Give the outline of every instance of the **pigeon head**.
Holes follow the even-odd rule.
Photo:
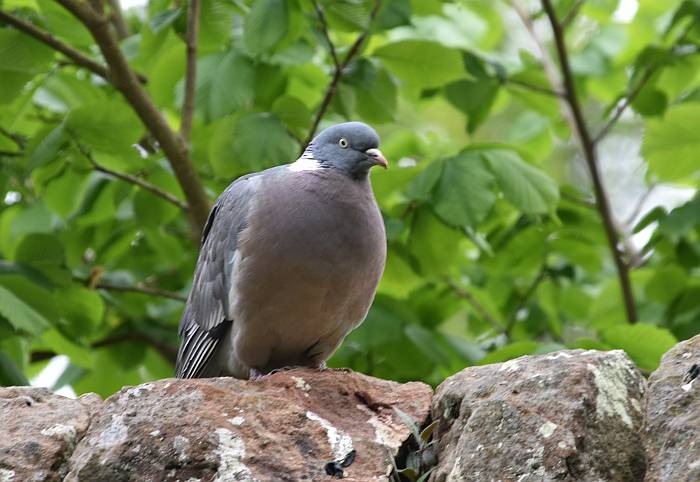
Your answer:
[[[327,128],[314,138],[309,147],[312,155],[320,167],[339,169],[355,179],[365,178],[372,166],[379,165],[387,169],[387,161],[379,150],[379,138],[375,130],[362,122],[347,122]]]

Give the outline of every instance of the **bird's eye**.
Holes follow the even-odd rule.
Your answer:
[[[344,138],[340,138],[339,141],[339,146],[344,149],[348,147],[348,141]]]

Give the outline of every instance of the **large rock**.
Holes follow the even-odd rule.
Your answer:
[[[91,417],[100,407],[102,403],[101,399],[93,394],[74,400],[52,394],[48,389],[23,387],[0,388],[0,482],[47,481],[61,481],[67,472],[68,460],[78,442],[84,435],[90,424]]]
[[[438,449],[438,464],[430,481],[575,481],[641,481],[645,470],[645,458],[639,432],[642,426],[642,401],[646,382],[636,367],[622,351],[605,352],[574,350],[538,356],[528,356],[498,364],[468,368],[449,378],[437,389],[432,408],[433,418],[440,421],[437,429]]]
[[[281,372],[252,382],[226,378],[183,380],[168,379],[124,389],[107,399],[100,415],[95,419],[74,453],[66,480],[95,481],[224,481],[247,480],[275,481],[330,480],[327,470],[352,481],[386,480],[394,458],[411,431],[392,409],[398,408],[423,424],[429,415],[432,389],[423,383],[400,384],[345,371],[324,371],[297,369]],[[352,464],[342,468],[342,461],[351,462],[353,449],[356,455]]]
[[[645,481],[650,482],[695,482],[700,481],[700,379],[700,334],[691,339],[680,343],[664,355],[658,369],[651,375],[646,400],[646,427],[644,432],[645,444],[647,449],[648,467]]]

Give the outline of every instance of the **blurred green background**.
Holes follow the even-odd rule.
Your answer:
[[[46,384],[63,393],[95,391],[105,397],[125,385],[172,376],[178,324],[196,260],[203,194],[210,203],[238,175],[295,160],[312,130],[350,119],[366,121],[379,131],[390,170],[372,172],[372,181],[385,221],[389,243],[387,269],[367,321],[349,336],[330,362],[383,378],[437,382],[464,367],[567,348],[624,349],[644,371],[653,370],[668,347],[700,332],[700,176],[700,1],[644,0],[527,1],[349,0],[153,0],[149,1],[1,0],[0,15],[0,384]],[[188,19],[196,19],[200,9],[196,54],[196,83],[190,97],[186,86]],[[179,128],[187,98],[195,100],[191,135]],[[183,165],[192,167],[198,175],[177,173]],[[561,34],[561,44],[554,42],[552,22]],[[591,165],[600,184],[591,183]]]

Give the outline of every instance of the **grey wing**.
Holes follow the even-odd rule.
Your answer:
[[[228,319],[229,307],[229,295],[231,288],[231,263],[236,253],[239,233],[247,226],[247,218],[252,198],[259,180],[258,173],[238,179],[224,191],[211,211],[204,230],[192,287],[179,328],[179,335],[181,340],[176,363],[176,377],[181,378],[193,378],[218,375],[218,367],[211,366],[220,343],[230,330],[233,320]]]

